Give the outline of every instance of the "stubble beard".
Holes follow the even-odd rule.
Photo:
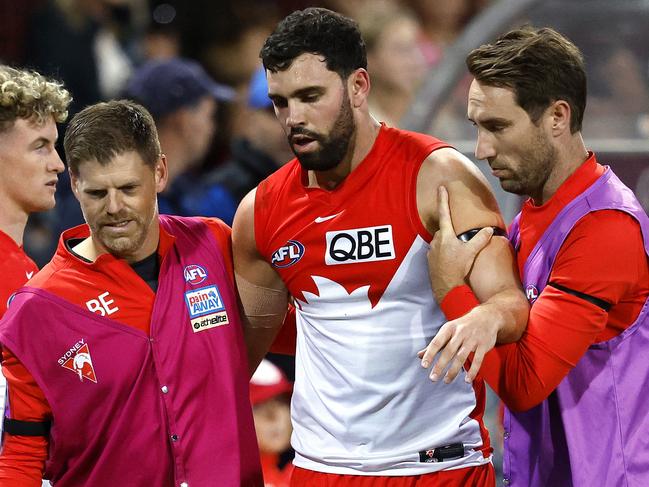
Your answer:
[[[290,133],[289,138],[289,145],[303,168],[307,170],[320,171],[325,171],[333,169],[341,163],[349,153],[350,147],[354,147],[356,129],[350,102],[346,89],[344,95],[340,108],[339,113],[329,134],[325,135],[315,133],[297,128]],[[290,136],[296,134],[303,134],[315,139],[321,148],[310,153],[300,153],[296,152],[292,143]]]
[[[105,230],[104,224],[96,224],[91,226],[91,231],[94,237],[100,242],[103,247],[116,257],[121,258],[125,258],[137,252],[143,245],[147,235],[147,227],[144,218],[131,213],[127,218],[135,223],[135,229],[129,234],[115,237]]]
[[[539,130],[538,134],[533,138],[528,148],[525,156],[521,158],[518,171],[513,178],[500,180],[501,186],[506,192],[526,196],[530,196],[535,199],[539,198],[548,179],[557,161],[556,149],[552,145],[545,134]]]

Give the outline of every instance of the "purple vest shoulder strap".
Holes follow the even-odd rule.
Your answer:
[[[583,193],[567,205],[557,216],[541,237],[532,251],[524,266],[522,279],[525,286],[534,285],[541,291],[546,284],[557,254],[563,243],[576,223],[585,215],[594,211],[609,209],[613,209],[625,212],[635,218],[641,227],[645,240],[645,249],[649,254],[649,246],[647,236],[649,236],[649,221],[646,214],[638,202],[632,191],[621,182],[611,169],[607,168],[606,172],[592,185]],[[510,228],[510,241],[516,246],[520,241],[519,214]]]

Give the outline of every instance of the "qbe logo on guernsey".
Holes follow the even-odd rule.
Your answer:
[[[228,316],[217,286],[213,285],[202,288],[185,292],[185,299],[189,312],[192,328],[194,332],[200,332],[212,328],[225,325],[229,323]]]
[[[378,226],[352,229],[348,230],[326,232],[326,241],[325,264],[330,265],[351,264],[395,259],[395,252],[391,225]]]

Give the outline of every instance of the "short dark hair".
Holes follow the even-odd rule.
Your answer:
[[[64,148],[69,169],[72,174],[78,175],[78,169],[80,164],[86,161],[96,161],[105,166],[116,156],[129,151],[136,151],[140,156],[145,164],[154,167],[161,154],[160,145],[155,124],[151,115],[144,107],[131,101],[123,100],[98,103],[87,107],[73,117],[66,131],[64,139]]]
[[[570,105],[571,111],[571,134],[581,130],[586,103],[587,82],[584,62],[582,53],[570,40],[551,28],[535,29],[529,25],[504,34],[492,44],[485,44],[474,50],[468,55],[466,62],[468,69],[478,82],[486,85],[513,89],[517,102],[529,115],[532,121],[536,123],[547,107],[556,100],[564,100]]]
[[[353,71],[359,68],[367,69],[366,47],[357,23],[353,20],[333,11],[323,8],[306,8],[308,9],[295,11],[282,20],[271,35],[267,38],[260,54],[264,67],[273,72],[287,70],[296,58],[305,53],[320,55],[324,58],[328,69],[339,74],[342,79],[346,79]]]

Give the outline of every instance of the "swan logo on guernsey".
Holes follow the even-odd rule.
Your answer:
[[[330,265],[351,264],[396,259],[391,225],[378,226],[326,232],[326,243],[325,264]]]
[[[201,266],[196,264],[192,264],[185,267],[184,272],[184,277],[186,282],[192,285],[197,285],[203,282],[207,279],[207,271]]]
[[[185,299],[190,317],[192,328],[195,333],[210,329],[216,327],[229,324],[229,319],[219,292],[217,286],[213,285],[198,289],[185,292]]]
[[[285,268],[293,265],[299,261],[304,256],[305,248],[303,244],[295,240],[288,240],[286,245],[282,246],[273,253],[271,261],[271,265],[277,268]]]
[[[88,344],[84,342],[86,340],[82,338],[66,351],[58,360],[59,365],[77,374],[82,383],[83,379],[87,379],[97,384],[97,380],[92,361]]]

